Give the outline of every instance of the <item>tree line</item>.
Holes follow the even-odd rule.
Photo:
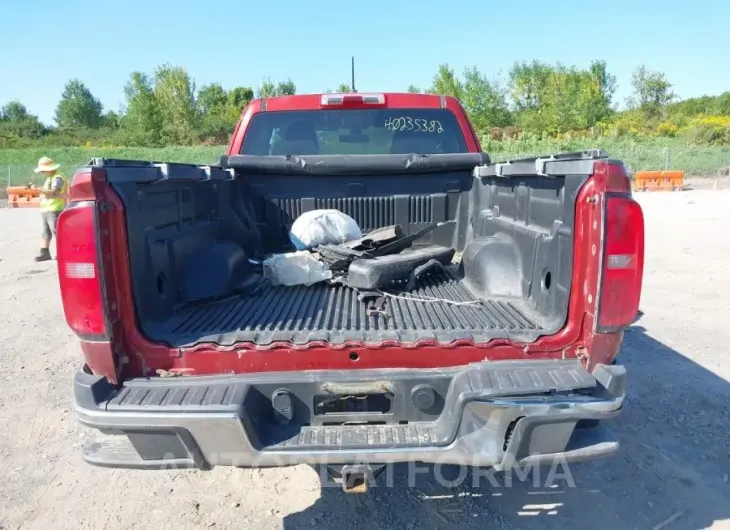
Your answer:
[[[459,99],[470,116],[477,131],[488,141],[501,141],[528,135],[547,137],[621,135],[686,136],[689,141],[707,145],[730,144],[730,93],[678,101],[665,74],[640,66],[632,73],[631,94],[620,112],[615,97],[618,79],[608,71],[605,61],[594,61],[586,68],[533,61],[515,63],[503,79],[491,78],[476,67],[467,68],[459,75],[447,64],[440,65],[429,87],[408,86],[407,91],[451,95]],[[160,66],[151,74],[132,72],[124,88],[125,103],[119,111],[107,110],[80,79],[67,81],[55,112],[55,126],[45,125],[19,101],[12,101],[0,108],[0,147],[21,147],[35,145],[159,146],[226,143],[243,108],[252,98],[296,94],[296,85],[291,79],[275,82],[267,78],[258,87],[238,86],[226,91],[218,82],[198,87],[185,68],[166,64]],[[344,83],[328,92],[350,92],[350,86]]]

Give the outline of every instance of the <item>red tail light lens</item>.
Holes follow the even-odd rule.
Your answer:
[[[631,181],[627,173],[623,164],[612,163],[606,165],[605,176],[605,191],[631,194]]]
[[[60,289],[66,320],[71,329],[79,336],[86,339],[99,339],[106,338],[106,325],[101,285],[98,267],[98,259],[95,230],[95,207],[93,202],[85,201],[72,204],[59,216],[57,230],[57,255]]]
[[[386,102],[385,94],[363,94],[349,93],[347,94],[323,94],[321,98],[321,107],[342,106],[384,106]]]
[[[604,241],[597,325],[597,332],[613,332],[631,324],[638,313],[643,274],[644,256],[644,224],[643,213],[639,204],[626,194],[607,193],[605,198],[604,231]]]

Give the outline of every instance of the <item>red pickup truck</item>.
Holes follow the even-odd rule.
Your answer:
[[[388,93],[300,95],[253,100],[244,110],[225,156],[210,166],[96,158],[74,175],[70,203],[58,223],[58,269],[66,321],[79,338],[85,361],[74,377],[75,408],[79,422],[96,430],[86,441],[82,455],[90,464],[128,468],[149,468],[326,464],[350,487],[387,463],[417,461],[496,467],[592,459],[615,453],[619,442],[601,421],[618,415],[625,397],[626,369],[615,361],[625,330],[637,313],[643,273],[644,222],[622,163],[597,150],[491,163],[458,100],[436,95]],[[333,281],[290,287],[263,282],[258,264],[271,255],[293,251],[288,232],[297,216],[316,209],[336,209],[353,217],[364,234],[397,224],[406,236],[433,227],[411,246],[416,249],[434,245],[454,249],[454,263],[420,277],[409,292],[384,292],[387,304],[374,314],[356,289]]]

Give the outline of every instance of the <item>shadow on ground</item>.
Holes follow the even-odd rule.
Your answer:
[[[522,477],[515,474],[509,479],[506,475],[467,471],[454,466],[396,465],[379,477],[379,485],[365,494],[345,494],[337,487],[323,487],[320,499],[304,511],[287,516],[283,526],[287,529],[321,527],[344,528],[523,528],[708,528],[715,522],[730,518],[729,454],[726,427],[730,422],[730,384],[673,349],[653,339],[638,323],[627,330],[620,359],[627,367],[630,377],[630,394],[621,417],[611,423],[621,439],[621,449],[614,458],[553,469],[546,468]]]

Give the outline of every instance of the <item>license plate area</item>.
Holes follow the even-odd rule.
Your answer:
[[[338,394],[315,395],[313,405],[314,414],[318,416],[357,414],[372,414],[376,415],[385,414],[389,414],[393,412],[394,395],[389,392],[376,393]]]

